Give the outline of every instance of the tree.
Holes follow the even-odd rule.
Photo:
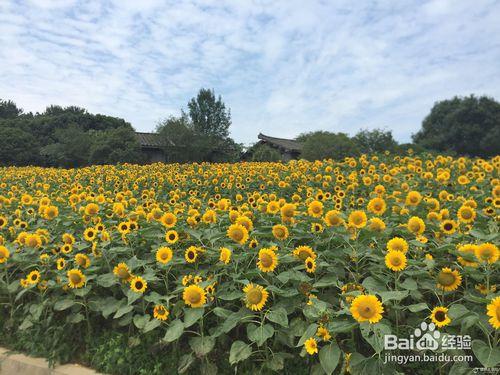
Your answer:
[[[5,100],[0,99],[0,120],[3,119],[9,119],[14,118],[22,114],[23,110],[17,107],[17,106],[13,101],[9,100],[5,101]]]
[[[179,117],[171,116],[159,123],[156,130],[161,140],[166,157],[168,162],[185,162],[196,161],[200,159],[200,151],[196,146],[196,135],[192,124],[186,114],[184,113]]]
[[[279,151],[265,144],[257,143],[252,146],[249,152],[251,155],[251,160],[255,162],[277,162],[281,160],[281,155]]]
[[[463,155],[487,157],[496,155],[500,153],[500,104],[492,98],[484,96],[479,98],[473,95],[466,97],[457,97],[435,103],[430,113],[423,121],[421,130],[412,136],[415,143],[428,149],[443,152],[452,152]]]
[[[92,138],[90,150],[89,161],[90,164],[105,164],[128,163],[135,163],[143,161],[143,156],[141,153],[140,146],[135,135],[133,129],[126,127],[119,127],[101,131],[94,131],[90,133]]]
[[[385,131],[378,129],[372,130],[362,130],[357,133],[353,138],[353,140],[357,145],[359,149],[362,153],[372,153],[388,151],[396,151],[398,144],[394,139],[391,131]]]
[[[317,132],[306,133],[301,135],[296,139],[303,144],[301,157],[311,161],[331,158],[336,159],[341,159],[348,156],[354,156],[360,153],[356,144],[346,133],[334,133],[323,131],[315,131]]]
[[[189,116],[193,125],[194,131],[201,134],[213,136],[219,138],[229,138],[229,128],[231,124],[231,117],[230,110],[226,110],[225,104],[222,102],[221,95],[216,99],[213,90],[206,89],[202,88],[197,95],[197,97],[190,100],[188,104]]]
[[[0,126],[0,139],[9,141],[2,142],[2,146],[0,148],[0,165],[18,165],[22,166],[36,163],[38,155],[38,145],[36,139],[30,134],[19,128],[4,126]]]

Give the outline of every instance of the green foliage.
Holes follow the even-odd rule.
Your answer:
[[[4,140],[0,149],[0,164],[9,165],[23,165],[35,164],[37,160],[36,154],[32,151],[37,149],[38,144],[35,138],[29,133],[20,128],[8,126],[0,126],[0,139]]]
[[[229,137],[229,128],[231,124],[231,117],[230,110],[226,110],[225,106],[220,96],[216,99],[215,95],[213,90],[201,88],[196,98],[192,98],[188,104],[189,114],[195,133],[213,136],[224,139]]]
[[[256,143],[258,144],[253,145],[249,151],[252,156],[252,161],[257,162],[276,162],[281,160],[281,155],[279,151],[265,144]]]
[[[14,118],[22,114],[22,109],[18,108],[16,104],[13,101],[9,100],[4,100],[0,99],[0,120],[3,119],[9,119]]]
[[[170,117],[160,123],[157,128],[168,162],[200,162],[204,161],[215,162],[230,162],[238,160],[242,150],[241,145],[237,144],[229,136],[228,130],[231,123],[230,111],[225,109],[225,105],[220,98],[216,99],[212,90],[201,89],[196,98],[192,98],[188,105],[189,113],[182,112],[180,117]]]
[[[65,108],[53,105],[46,108],[45,112],[34,114],[30,113],[24,114],[12,101],[0,101],[0,135],[2,139],[8,139],[0,153],[0,164],[11,165],[26,165],[61,166],[68,167],[88,165],[92,163],[105,164],[124,162],[139,162],[143,160],[132,126],[122,119],[98,114],[90,114],[85,109],[73,106]]]
[[[391,131],[386,131],[378,129],[372,130],[361,130],[353,137],[353,141],[358,145],[359,150],[363,153],[371,153],[388,151],[392,152],[396,150],[398,145],[394,139]]]
[[[347,156],[354,156],[359,154],[359,150],[357,145],[346,133],[332,133],[324,131],[317,131],[300,135],[297,140],[303,142],[302,157],[308,160],[335,159],[341,159]]]
[[[446,100],[435,103],[429,115],[424,119],[421,130],[413,136],[413,140],[418,144],[426,148],[442,152],[452,152],[462,155],[479,156],[483,157],[494,156],[500,152],[500,103],[486,96],[478,97],[472,95],[467,97],[455,97],[450,100]]]

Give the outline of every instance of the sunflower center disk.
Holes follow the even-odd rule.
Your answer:
[[[455,283],[455,279],[454,275],[447,273],[440,273],[438,277],[438,281],[441,285],[448,286],[453,285],[454,281]]]
[[[248,292],[248,302],[251,304],[258,304],[262,299],[262,293],[261,291],[257,289],[254,289]]]

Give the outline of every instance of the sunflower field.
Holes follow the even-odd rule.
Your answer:
[[[51,363],[75,361],[112,374],[215,373],[362,374],[426,373],[465,374],[473,368],[496,368],[500,360],[500,295],[498,288],[500,181],[500,156],[488,160],[427,154],[398,156],[389,153],[332,161],[292,161],[288,163],[174,164],[95,166],[79,169],[56,169],[32,167],[0,167],[0,345],[48,358]],[[436,328],[442,337],[464,335],[471,337],[470,348],[452,350],[454,355],[472,355],[470,361],[385,363],[384,335],[410,336],[423,321]],[[419,356],[423,352],[415,349],[405,352]]]

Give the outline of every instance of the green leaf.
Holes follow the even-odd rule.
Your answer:
[[[146,314],[144,315],[135,315],[133,319],[134,324],[138,329],[142,330],[149,321],[150,320],[150,316]]]
[[[242,341],[237,341],[233,342],[232,347],[231,345],[229,360],[230,364],[233,365],[248,358],[252,354],[252,350],[250,345],[248,345]]]
[[[190,353],[185,355],[184,355],[180,358],[178,368],[177,370],[179,374],[181,374],[185,373],[194,362],[195,360],[194,356]]]
[[[194,337],[189,340],[189,344],[198,357],[204,356],[205,355],[212,351],[213,348],[215,344],[215,340],[213,337],[209,336],[204,336],[202,337]]]
[[[387,285],[381,281],[379,281],[370,276],[363,280],[362,285],[371,293],[373,293],[387,290]]]
[[[178,319],[172,321],[163,339],[164,341],[168,342],[172,342],[178,339],[182,334],[184,330],[184,325],[182,321]]]
[[[343,333],[350,332],[358,326],[358,323],[350,321],[344,320],[334,320],[333,322],[329,323],[328,327],[330,332],[335,333]]]
[[[29,328],[33,326],[33,324],[27,317],[23,322],[18,328],[20,330],[24,330]]]
[[[237,298],[241,298],[242,294],[242,292],[240,291],[227,291],[217,294],[218,299],[227,300],[229,301],[239,299]]]
[[[453,304],[449,309],[448,314],[451,319],[456,320],[463,317],[468,314],[471,311],[463,305],[459,304]]]
[[[274,309],[270,311],[267,315],[267,319],[284,327],[288,327],[288,321],[287,312],[284,308],[280,307],[281,308]]]
[[[138,299],[142,296],[142,293],[138,293],[133,291],[132,289],[128,289],[127,294],[127,304],[130,305],[131,305]]]
[[[203,315],[205,310],[203,309],[205,308],[185,308],[184,310],[185,314],[184,319],[184,327],[187,328],[191,326],[197,322]]]
[[[157,319],[152,319],[146,324],[143,330],[144,333],[146,333],[153,330],[161,325],[161,321]]]
[[[500,361],[500,349],[497,347],[490,348],[488,344],[480,340],[474,340],[472,343],[472,350],[476,357],[483,366],[487,368],[495,367]]]
[[[54,310],[58,311],[62,311],[67,309],[71,307],[75,304],[75,301],[71,299],[65,299],[57,301],[54,305]]]
[[[391,291],[387,292],[378,292],[382,299],[382,303],[385,303],[391,300],[394,300],[399,301],[403,299],[408,296],[409,292],[407,291]]]
[[[127,305],[118,309],[114,316],[114,319],[117,319],[128,313],[134,309],[134,307],[129,305]]]
[[[99,285],[106,288],[110,287],[116,283],[117,281],[116,276],[112,273],[109,273],[105,274],[98,276],[96,280],[98,285]]]
[[[313,323],[311,324],[310,324],[301,337],[297,345],[296,346],[298,347],[303,345],[307,339],[308,339],[315,336],[317,331],[318,325],[319,324]]]
[[[339,362],[341,352],[336,342],[333,342],[329,345],[327,345],[322,348],[319,353],[319,357],[320,363],[324,371],[329,375],[333,373]]]
[[[262,344],[274,335],[274,327],[270,324],[266,324],[258,326],[252,323],[247,326],[247,334],[250,341],[256,342],[258,346],[262,346]]]
[[[425,303],[423,302],[421,303],[409,305],[407,307],[410,312],[417,312],[422,311],[428,309],[428,305]]]
[[[364,323],[359,326],[363,337],[372,347],[376,353],[380,353],[384,348],[384,336],[392,333],[390,327],[382,323],[372,324]]]
[[[418,289],[417,283],[414,279],[410,278],[407,278],[402,284],[401,282],[401,287],[407,290],[413,291]]]
[[[338,279],[337,275],[333,274],[329,274],[323,277],[312,286],[315,288],[320,288],[327,287],[336,286]]]
[[[68,315],[67,322],[70,323],[74,324],[79,323],[85,319],[85,317],[83,314],[79,313],[75,314],[73,314],[69,316]]]

